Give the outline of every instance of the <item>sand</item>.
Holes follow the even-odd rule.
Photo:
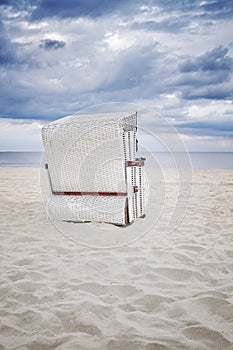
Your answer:
[[[156,174],[150,179],[150,191],[152,195],[149,200],[147,216],[126,229],[104,224],[73,224],[58,227],[63,233],[48,220],[41,200],[38,169],[17,168],[0,168],[1,203],[0,212],[1,252],[0,317],[0,349],[63,349],[110,349],[119,350],[212,349],[233,350],[233,170],[195,170],[191,186],[192,194],[184,219],[178,218],[182,209],[182,199],[185,210],[191,187],[187,185],[179,195],[181,199],[180,212],[175,212],[176,224],[169,224],[169,216],[177,204],[177,178],[173,170],[165,170],[166,193],[163,180],[156,181]]]

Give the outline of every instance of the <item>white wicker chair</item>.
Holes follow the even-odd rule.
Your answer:
[[[42,130],[42,137],[46,153],[48,174],[50,179],[51,191],[47,204],[48,213],[51,218],[62,221],[85,222],[105,222],[120,225],[125,225],[133,222],[136,218],[145,216],[145,212],[143,158],[135,158],[137,122],[137,113],[122,112],[118,113],[80,115],[68,116],[45,125]]]

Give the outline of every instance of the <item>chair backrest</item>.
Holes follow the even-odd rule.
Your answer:
[[[121,112],[117,113],[76,115],[69,116],[50,123],[44,126],[42,130],[42,136],[48,163],[52,189],[53,192],[80,192],[127,193],[127,186],[126,161],[135,159],[135,151],[137,123],[137,112]]]

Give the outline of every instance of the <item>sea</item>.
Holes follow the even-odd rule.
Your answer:
[[[152,152],[149,156],[149,163],[151,166],[151,159],[153,159],[152,164],[153,166],[153,163],[162,168],[188,167],[192,167],[194,169],[233,169],[233,152],[189,152],[188,155],[181,152],[177,152],[170,154],[166,152]],[[34,167],[38,168],[44,166],[43,156],[43,152],[0,152],[0,167]],[[182,162],[182,159],[185,159],[185,162]],[[187,159],[190,159],[190,162],[187,162]]]

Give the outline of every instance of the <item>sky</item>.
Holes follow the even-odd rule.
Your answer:
[[[189,151],[233,151],[233,13],[233,0],[227,0],[88,0],[0,0],[0,151],[42,151],[41,128],[45,123],[95,105],[114,102],[133,103],[152,109],[174,127]],[[146,126],[150,131],[155,127],[153,118],[148,118]]]

